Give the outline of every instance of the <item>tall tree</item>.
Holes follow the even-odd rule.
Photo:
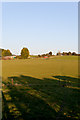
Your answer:
[[[23,48],[21,51],[21,58],[26,59],[28,58],[29,54],[29,50],[27,48]]]
[[[12,54],[9,49],[5,50],[2,50],[2,56],[11,56]]]

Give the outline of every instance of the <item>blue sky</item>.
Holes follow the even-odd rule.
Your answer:
[[[1,47],[6,49],[10,49],[13,54],[20,54],[20,52],[23,47],[27,47],[29,50],[31,55],[34,54],[40,54],[47,53],[50,51],[54,52],[52,53],[54,54],[58,52],[59,51],[63,52],[64,51],[73,51],[77,52],[78,50],[78,3],[76,2],[49,2],[25,2],[9,2],[5,3],[5,1],[2,5],[2,45]]]

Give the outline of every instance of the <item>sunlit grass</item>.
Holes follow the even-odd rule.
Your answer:
[[[17,60],[10,60],[2,61],[3,65],[3,112],[3,118],[6,119],[10,119],[12,118],[16,120],[17,119],[22,120],[34,118],[36,119],[41,118],[46,118],[44,119],[50,118],[54,119],[57,118],[69,119],[78,119],[80,114],[79,115],[80,108],[78,104],[80,102],[79,98],[80,90],[78,80],[78,61],[77,56],[75,57],[67,57],[61,56],[63,57],[57,57],[50,59],[47,60],[43,59],[37,59]],[[13,79],[13,86],[12,83],[12,77]]]

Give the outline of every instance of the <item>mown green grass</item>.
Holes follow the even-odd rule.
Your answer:
[[[24,120],[29,119],[27,120],[33,119],[37,120],[42,119],[67,119],[72,120],[79,119],[79,113],[80,109],[79,104],[80,100],[79,99],[80,90],[79,88],[78,69],[78,57],[76,56],[62,56],[60,57],[56,57],[49,59],[36,59],[38,58],[33,59],[21,60],[23,59],[17,60],[3,60],[2,63],[2,74],[3,90],[2,94],[3,98],[3,119]],[[10,84],[12,83],[11,81],[13,77],[14,85]]]

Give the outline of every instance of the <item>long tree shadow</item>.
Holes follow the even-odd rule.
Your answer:
[[[3,116],[3,120],[10,120],[10,119],[14,120],[14,116],[12,116],[12,115],[9,111],[8,105],[6,104],[7,102],[6,97],[5,99],[4,95],[2,91],[2,99],[3,99],[2,103],[3,111],[2,110],[3,114],[2,113]]]
[[[10,107],[10,103],[12,105],[13,103],[13,107],[10,108],[9,108],[9,112],[12,109],[11,115],[13,115],[14,119],[19,119],[24,120],[28,119],[28,120],[33,118],[33,119],[37,120],[43,118],[46,120],[47,119],[66,119],[74,119],[74,120],[79,118],[79,110],[80,110],[77,102],[80,102],[76,99],[80,98],[78,96],[79,90],[77,89],[72,89],[65,87],[61,87],[58,83],[59,81],[55,79],[44,78],[43,79],[39,79],[28,76],[26,76],[22,75],[18,77],[14,76],[8,78],[8,82],[7,83],[3,82],[4,86],[5,84],[4,88],[9,91],[6,92],[3,92],[6,100],[6,95],[7,95],[11,98],[7,98],[6,103],[6,104]],[[3,109],[3,120],[4,120],[5,112],[5,106]],[[12,77],[14,84],[12,85],[11,83]],[[56,76],[54,76],[54,78],[58,77]],[[3,98],[3,102],[5,102],[4,100]],[[5,89],[3,90],[5,91]]]
[[[66,84],[69,85],[80,87],[80,78],[76,78],[68,76],[54,76],[52,77],[59,79],[57,80],[62,81],[66,86]]]
[[[3,100],[3,101],[5,104],[5,106],[7,106],[7,111],[4,110],[6,110],[4,107],[3,110],[3,116],[2,120],[9,119],[9,120],[11,119],[15,120],[13,119],[17,120],[22,119],[20,120],[24,119],[23,120],[29,119],[27,120],[34,119],[36,120],[44,118],[45,119],[53,119],[55,118],[57,114],[56,111],[55,111],[43,100],[35,96],[30,94],[27,91],[25,95],[25,90],[24,92],[19,89],[19,87],[17,88],[16,86],[12,86],[12,87],[8,85],[8,90],[9,90],[6,94],[4,93],[2,94]],[[10,105],[14,105],[10,108],[10,110],[9,110],[8,105],[8,103],[10,107]],[[8,97],[7,99],[9,100],[6,100],[6,97],[4,97],[7,93]],[[11,112],[10,112],[11,109],[13,111]]]

